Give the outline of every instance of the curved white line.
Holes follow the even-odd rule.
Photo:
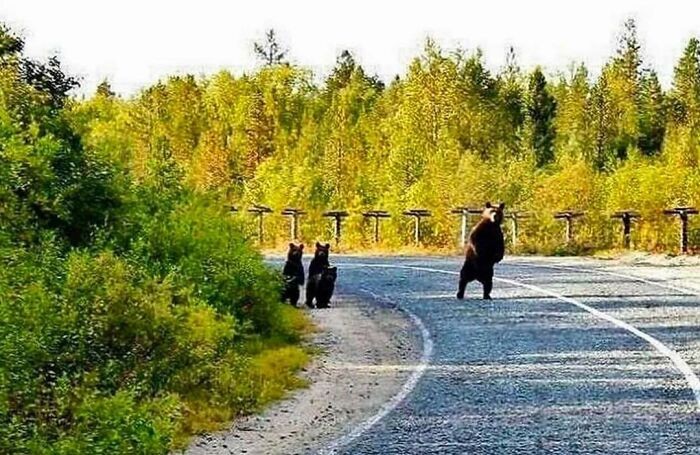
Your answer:
[[[316,453],[326,455],[335,454],[341,448],[351,443],[365,432],[374,426],[401,403],[413,390],[427,369],[432,356],[433,344],[430,334],[420,318],[410,311],[405,308],[396,306],[401,311],[406,313],[419,330],[421,334],[423,344],[421,358],[419,364],[415,366],[412,373],[408,379],[402,386],[399,392],[381,406],[378,412],[357,426],[350,432],[336,439],[323,449]],[[361,291],[370,295],[376,300],[388,300],[368,290],[360,289]]]
[[[540,287],[512,280],[500,278],[493,278],[495,280],[535,291],[555,298],[578,307],[597,317],[607,321],[623,329],[648,342],[660,353],[670,359],[674,366],[684,377],[695,398],[697,408],[695,412],[700,412],[700,381],[688,364],[678,353],[665,345],[657,339],[626,322],[616,318],[576,300]],[[455,275],[459,275],[459,272],[423,267],[381,264],[365,264],[353,263],[345,266],[381,268],[393,268]],[[635,279],[637,277],[629,277]]]

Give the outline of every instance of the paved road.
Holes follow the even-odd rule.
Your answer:
[[[627,277],[590,270],[549,268],[513,258],[498,266],[492,301],[483,301],[478,283],[469,285],[465,301],[455,300],[457,276],[461,263],[459,259],[334,258],[340,267],[339,292],[374,299],[379,305],[398,305],[424,326],[425,365],[418,365],[400,400],[388,404],[381,415],[329,446],[335,453],[356,454],[438,453],[442,454],[577,453],[671,454],[700,453],[700,397],[700,385],[695,374],[700,374],[700,296]]]

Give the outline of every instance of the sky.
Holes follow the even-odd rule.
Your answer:
[[[99,82],[107,78],[118,93],[130,95],[168,75],[191,73],[204,76],[225,68],[237,74],[254,69],[258,64],[252,51],[253,43],[263,37],[265,30],[275,28],[283,44],[290,49],[290,61],[311,68],[319,78],[328,73],[342,49],[350,49],[368,72],[378,74],[385,82],[404,72],[412,59],[419,54],[427,37],[432,37],[444,48],[482,49],[488,66],[495,71],[502,65],[509,45],[515,48],[520,66],[529,69],[540,63],[549,74],[566,70],[572,62],[585,62],[594,75],[615,50],[617,37],[626,18],[633,17],[637,22],[646,62],[659,72],[662,83],[669,86],[675,64],[689,38],[700,35],[700,2],[691,0],[591,0],[574,2],[563,0],[432,0],[426,1],[352,0],[253,0],[242,2],[231,0],[59,0],[0,0],[0,19],[25,36],[29,55],[38,59],[57,54],[69,72],[82,78],[82,93],[91,94]]]

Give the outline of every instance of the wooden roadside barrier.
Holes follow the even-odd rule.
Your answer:
[[[469,234],[470,226],[471,225],[470,220],[471,215],[477,214],[481,214],[483,210],[479,208],[475,207],[462,206],[460,207],[456,207],[449,212],[460,216],[460,224],[461,228],[460,241],[460,246],[462,247],[466,246],[468,234]]]
[[[249,208],[248,212],[256,215],[258,219],[258,241],[261,246],[264,242],[264,216],[267,214],[272,213],[272,209],[266,206],[256,204]]]
[[[611,218],[615,219],[619,219],[623,222],[622,240],[623,246],[626,250],[631,248],[631,230],[632,222],[636,219],[641,217],[639,213],[635,211],[629,210],[622,210],[614,213]]]
[[[338,246],[341,240],[341,227],[343,219],[350,215],[347,211],[338,210],[336,211],[328,211],[323,213],[324,217],[334,218],[334,233],[335,245]]]
[[[688,226],[689,216],[698,214],[700,212],[695,207],[681,206],[664,210],[663,213],[667,215],[678,216],[680,221],[679,241],[680,245],[680,254],[688,254]]]
[[[390,218],[391,215],[386,211],[382,210],[371,210],[361,214],[366,218],[371,218],[374,220],[373,231],[373,235],[374,243],[378,244],[380,240],[380,219]]]
[[[680,206],[662,210],[665,215],[677,217],[679,221],[679,252],[686,255],[689,251],[689,222],[691,216],[700,214],[698,208],[690,206]],[[632,249],[631,235],[634,223],[641,219],[640,213],[632,209],[623,209],[610,214],[610,219],[619,219],[622,225],[621,238],[624,249]],[[472,216],[483,213],[481,207],[457,206],[450,210],[451,214],[459,216],[460,222],[460,235],[459,240],[462,247],[466,245],[471,225]],[[433,216],[430,210],[419,208],[413,208],[401,212],[402,215],[413,218],[413,239],[415,245],[420,246],[423,240],[423,219]],[[584,215],[583,211],[565,210],[553,213],[554,218],[564,222],[564,241],[568,246],[575,240],[574,221]],[[515,210],[505,212],[505,218],[510,220],[510,237],[512,246],[518,246],[521,230],[520,221],[531,217],[530,213]],[[380,232],[381,220],[391,218],[392,214],[385,210],[372,209],[361,213],[364,218],[372,221],[372,235],[374,244],[379,244],[381,239]],[[290,241],[299,241],[300,217],[307,214],[302,208],[286,207],[280,213],[290,219]],[[255,204],[246,210],[257,217],[257,241],[262,246],[265,240],[264,217],[274,211],[268,207],[260,204]],[[341,245],[342,225],[349,212],[345,210],[331,210],[322,213],[323,217],[332,218],[335,245]],[[233,214],[240,212],[240,208],[234,205],[225,205],[229,212]]]
[[[573,220],[577,218],[581,217],[585,214],[583,212],[565,211],[562,211],[555,213],[554,218],[566,221],[565,222],[565,229],[564,238],[566,245],[570,244],[573,240],[574,235],[573,230]]]
[[[530,214],[526,212],[522,212],[515,210],[506,213],[506,218],[510,219],[511,223],[511,242],[513,247],[517,246],[518,242],[519,230],[519,224],[520,220],[525,219],[530,217]]]
[[[421,222],[422,218],[429,217],[433,215],[429,210],[423,209],[409,209],[411,210],[404,211],[402,215],[413,217],[414,219],[414,239],[416,246],[419,246],[421,242]]]
[[[306,212],[300,209],[296,208],[291,208],[289,207],[282,210],[281,214],[290,218],[290,237],[292,242],[297,241],[299,237],[298,234],[299,221],[299,217],[306,214]]]

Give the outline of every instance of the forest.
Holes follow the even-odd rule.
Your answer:
[[[539,67],[526,71],[519,67],[514,49],[509,50],[505,66],[494,72],[487,68],[481,51],[446,50],[430,39],[403,74],[386,83],[367,73],[349,51],[340,52],[334,69],[324,78],[303,67],[287,62],[287,51],[271,31],[256,47],[262,66],[239,76],[225,70],[207,77],[180,75],[165,79],[128,99],[115,96],[106,81],[92,98],[71,103],[71,114],[83,120],[80,134],[88,146],[125,164],[137,181],[148,175],[149,164],[155,160],[177,169],[183,185],[195,192],[217,195],[227,205],[235,206],[250,235],[255,234],[255,219],[244,212],[255,203],[271,207],[277,214],[266,217],[266,248],[279,247],[289,240],[289,220],[278,214],[287,207],[304,209],[299,238],[307,242],[332,238],[332,222],[320,216],[326,210],[346,210],[351,214],[344,226],[345,249],[397,249],[412,243],[411,219],[400,215],[405,209],[430,209],[434,215],[425,222],[423,247],[457,251],[460,221],[449,211],[456,206],[482,206],[486,200],[507,202],[507,208],[531,214],[522,224],[518,251],[541,253],[580,253],[621,247],[621,222],[609,218],[617,210],[637,210],[641,216],[631,232],[634,249],[674,253],[677,245],[677,221],[661,213],[674,206],[700,205],[700,148],[700,41],[690,38],[675,68],[671,86],[664,90],[652,66],[643,60],[643,49],[632,19],[621,28],[617,47],[598,75],[593,75],[582,62],[552,74]],[[553,219],[552,214],[563,209],[586,212],[576,223],[574,244],[562,245],[562,224]],[[382,224],[382,244],[373,246],[372,225],[360,215],[366,210],[387,210],[395,215]],[[691,221],[690,245],[700,244],[699,223]]]
[[[329,210],[347,210],[342,249],[398,250],[412,243],[411,219],[399,215],[407,209],[428,209],[422,249],[457,251],[459,222],[450,210],[457,206],[480,206],[486,201],[505,201],[507,209],[530,213],[522,223],[521,241],[510,251],[549,254],[581,254],[621,247],[620,222],[609,217],[617,210],[632,209],[641,215],[632,232],[633,249],[673,253],[677,244],[677,221],[661,212],[669,207],[700,204],[700,40],[690,39],[675,67],[671,85],[665,89],[644,56],[634,21],[626,22],[601,74],[591,74],[582,62],[556,73],[539,67],[523,70],[512,48],[502,69],[490,70],[480,50],[446,50],[430,39],[403,74],[388,82],[366,72],[353,54],[342,51],[331,73],[322,76],[289,61],[287,50],[271,30],[255,47],[261,66],[243,74],[179,75],[166,78],[132,96],[119,96],[105,80],[90,97],[75,96],[79,80],[65,72],[57,58],[39,62],[25,56],[23,38],[5,26],[0,27],[0,452],[51,454],[114,453],[166,453],[185,444],[189,435],[218,427],[241,413],[251,412],[302,383],[295,375],[310,356],[298,343],[311,328],[303,314],[279,303],[280,281],[254,244],[257,222],[246,210],[254,204],[268,205],[276,212],[267,216],[264,248],[280,248],[289,241],[289,220],[279,213],[288,207],[304,209],[298,241],[331,240],[331,222],[321,214]],[[582,211],[572,244],[562,244],[562,225],[551,215],[560,210]],[[382,243],[374,246],[371,223],[361,215],[366,210],[388,210],[393,216],[382,223]],[[690,225],[690,244],[700,245],[699,216]]]

